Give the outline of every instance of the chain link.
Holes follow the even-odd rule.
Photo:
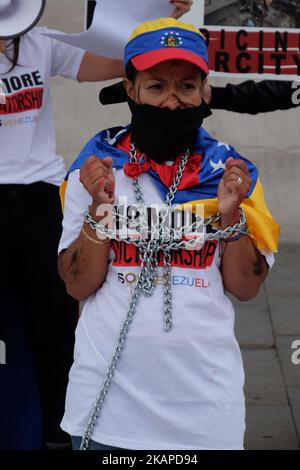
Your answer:
[[[195,239],[187,240],[179,240],[186,229],[196,230],[218,222],[220,218],[219,214],[213,216],[206,220],[197,220],[192,224],[181,227],[179,233],[172,228],[166,231],[164,226],[190,155],[189,149],[182,157],[173,182],[170,187],[156,227],[154,228],[155,238],[151,238],[151,232],[148,227],[147,210],[141,186],[137,177],[132,181],[139,213],[139,228],[142,236],[147,235],[146,241],[129,236],[121,240],[127,243],[133,244],[138,247],[141,261],[141,267],[137,283],[133,291],[125,319],[119,334],[116,347],[106,373],[102,387],[98,395],[81,442],[80,450],[88,450],[91,437],[97,420],[100,414],[104,401],[113,378],[116,367],[126,340],[129,327],[136,312],[137,304],[141,295],[151,296],[156,284],[158,273],[158,256],[162,251],[163,259],[163,278],[164,310],[163,314],[164,328],[167,333],[172,327],[172,302],[171,279],[171,250],[190,249],[199,246],[199,240]],[[247,234],[245,214],[241,210],[241,219],[239,223],[232,227],[206,234],[201,241],[201,244],[208,240],[217,240],[229,238],[234,233]],[[117,239],[115,232],[94,220],[86,210],[84,216],[85,220],[93,229],[111,239]],[[132,142],[130,152],[130,162],[138,162],[136,146]],[[131,220],[127,217],[114,213],[112,217],[118,217],[130,226]]]

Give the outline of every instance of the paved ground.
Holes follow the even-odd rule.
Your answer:
[[[291,358],[294,351],[291,346],[294,340],[300,340],[300,245],[282,245],[276,257],[276,262],[261,293],[255,300],[245,303],[234,302],[236,306],[236,334],[242,350],[246,374],[245,390],[247,405],[247,420],[246,449],[300,449],[300,365],[294,365]]]

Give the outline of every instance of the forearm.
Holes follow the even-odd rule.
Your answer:
[[[245,235],[234,241],[225,243],[221,241],[223,253],[221,269],[224,287],[228,292],[235,296],[238,300],[243,301],[252,300],[258,293],[261,285],[264,281],[268,273],[268,267],[265,259],[253,244],[250,236]],[[230,225],[234,225],[238,220],[231,220],[223,218],[221,225],[223,229]]]
[[[58,268],[60,275],[64,281],[69,294],[78,300],[84,300],[101,286],[105,279],[107,272],[109,257],[109,243],[104,244],[96,243],[99,241],[94,230],[85,222],[82,226],[86,236],[82,231],[77,239],[72,243],[68,249],[59,255],[58,264]],[[91,241],[91,239],[96,241]]]
[[[257,83],[251,80],[249,80],[236,85],[229,84],[225,87],[212,87],[212,95],[210,107],[214,109],[223,109],[240,113],[254,114],[279,110],[286,110],[298,106],[292,100],[292,95],[295,90],[292,87],[292,82],[271,80],[265,80]]]
[[[79,72],[77,77],[79,82],[87,81],[91,82],[95,81],[102,81],[121,77],[125,76],[124,64],[122,60],[118,60],[104,57],[93,54],[86,52],[83,57]]]

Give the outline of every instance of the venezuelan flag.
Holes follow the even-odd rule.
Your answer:
[[[206,218],[217,213],[217,192],[219,183],[224,171],[226,160],[230,157],[243,160],[246,164],[252,180],[252,185],[246,197],[241,205],[244,209],[250,233],[258,249],[274,252],[278,251],[279,226],[272,216],[265,202],[263,190],[260,180],[257,167],[249,161],[237,153],[234,148],[211,137],[203,128],[199,128],[194,151],[190,158],[182,179],[173,201],[174,205],[192,205],[192,210],[197,211],[196,205],[204,204],[204,214]],[[93,155],[103,158],[110,156],[113,160],[113,167],[117,169],[123,168],[129,161],[130,126],[109,129],[96,134],[85,146],[69,170],[65,180],[61,187],[61,196],[63,205],[68,176],[73,171],[80,168],[89,156]],[[167,171],[175,171],[166,166],[153,163],[148,171],[155,186],[164,201],[169,188]]]

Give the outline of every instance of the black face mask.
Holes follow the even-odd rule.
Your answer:
[[[194,147],[197,134],[197,129],[201,126],[204,119],[212,114],[205,102],[203,100],[200,106],[196,107],[174,110],[167,108],[161,108],[147,104],[141,105],[136,103],[128,97],[128,102],[132,115],[132,137],[139,150],[147,155],[157,163],[162,163],[168,160],[174,159],[188,150]]]

